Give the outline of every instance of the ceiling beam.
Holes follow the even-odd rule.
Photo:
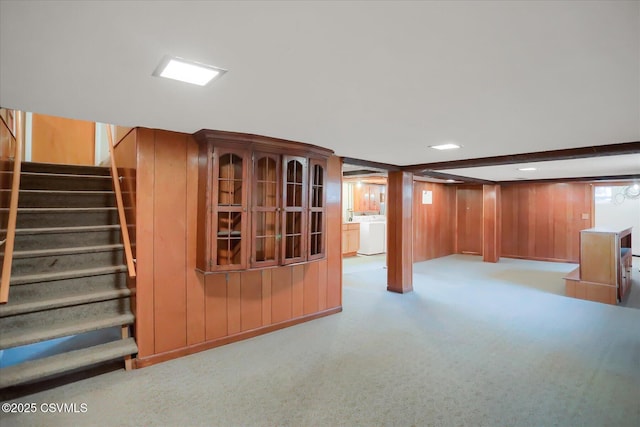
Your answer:
[[[359,159],[352,158],[348,157],[343,157],[343,163],[368,168],[380,169],[382,171],[398,171],[402,169],[398,166],[394,165],[385,163],[376,162]]]
[[[498,183],[507,185],[514,184],[524,184],[547,183],[581,182],[603,182],[601,181],[619,182],[623,181],[629,183],[640,180],[640,174],[633,174],[629,175],[617,175],[607,176],[585,177],[558,178],[540,179],[513,180],[507,181],[501,181]]]
[[[418,175],[437,179],[444,180],[448,180],[461,181],[465,183],[478,184],[496,184],[496,181],[485,180],[476,178],[457,175],[429,170],[424,170],[415,174]]]
[[[360,169],[361,170],[345,171],[343,172],[343,176],[347,177],[350,176],[355,176],[368,175],[384,173],[376,170]]]
[[[403,170],[410,171],[415,173],[424,170],[435,170],[492,166],[560,160],[566,160],[617,155],[635,154],[640,152],[640,141],[634,142],[566,149],[498,156],[430,163],[418,164],[410,165],[402,167]]]

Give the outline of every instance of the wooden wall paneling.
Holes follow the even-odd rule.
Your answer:
[[[303,284],[304,287],[303,292],[303,314],[310,314],[318,311],[319,303],[319,286],[318,282],[319,270],[319,262],[313,262],[305,264]]]
[[[226,273],[217,273],[204,276],[205,284],[205,340],[212,340],[224,337],[228,335],[227,292],[227,277]]]
[[[456,224],[456,191],[455,186],[449,186],[444,186],[442,191],[444,192],[446,198],[446,202],[440,212],[441,220],[433,226],[440,234],[439,245],[434,254],[437,257],[445,256],[455,253],[455,240],[456,236],[455,232]]]
[[[457,189],[457,253],[481,255],[483,243],[482,218],[482,186],[460,186]]]
[[[138,238],[136,252],[137,261],[136,266],[136,280],[135,335],[140,357],[150,356],[155,353],[154,316],[154,198],[155,165],[154,131],[147,129],[138,129],[136,133],[137,143],[137,156],[136,201],[137,206],[136,229]]]
[[[227,275],[227,295],[228,335],[232,335],[241,332],[242,328],[241,311],[241,272],[229,272]]]
[[[245,331],[258,328],[262,325],[263,316],[262,315],[262,272],[259,270],[241,272],[241,330]]]
[[[509,230],[513,227],[512,224],[517,224],[518,218],[517,211],[518,213],[518,204],[513,204],[507,207],[501,205],[501,225],[510,224]],[[518,239],[514,239],[514,236],[507,236],[503,233],[501,233],[501,250],[500,254],[505,253],[516,253],[518,245],[522,243]],[[509,194],[513,192],[515,187],[513,186],[503,186],[501,189],[501,194]]]
[[[282,267],[278,267],[271,270],[271,284],[272,316],[271,314],[272,323],[277,323],[292,319],[292,272],[291,267],[284,266]]]
[[[544,256],[553,253],[552,242],[553,242],[552,229],[552,225],[549,221],[549,217],[553,204],[553,194],[549,193],[549,186],[538,186],[535,190],[534,205],[529,207],[535,212],[534,218],[535,234],[535,239],[534,256],[538,258],[544,258]]]
[[[187,161],[186,154],[186,135],[162,131],[155,131],[155,169],[154,192],[154,280],[155,340],[156,352],[165,352],[186,346],[187,315],[186,298],[186,209],[187,205],[186,192],[187,183],[186,170]]]
[[[531,256],[535,256],[536,244],[536,220],[537,210],[535,207],[537,203],[536,196],[536,189],[535,187],[524,190],[527,196],[527,204],[522,207],[522,213],[527,216],[527,220],[526,224],[527,228],[527,250],[526,254],[531,254]]]
[[[569,253],[569,240],[568,240],[570,228],[570,217],[568,208],[569,188],[569,184],[557,184],[553,186],[553,206],[551,214],[551,230],[553,238],[551,242],[552,248],[551,253],[553,258],[559,259]]]
[[[95,152],[95,124],[96,123],[33,113],[32,118],[32,162],[39,162],[84,165],[93,165]]]
[[[423,261],[448,255],[454,254],[455,226],[455,187],[441,184],[415,181],[413,199],[413,250],[414,262]],[[432,191],[433,204],[422,204],[422,197],[423,191]]]
[[[272,269],[265,269],[261,271],[262,275],[262,323],[264,326],[268,325],[272,323],[272,301],[271,297],[272,281]]]
[[[326,206],[327,224],[327,308],[341,307],[342,303],[342,257],[341,253],[342,219],[341,193],[342,191],[342,158],[335,156],[330,156],[327,162]]]
[[[205,280],[204,276],[196,272],[196,253],[198,233],[197,225],[198,185],[198,145],[192,137],[187,136],[187,148],[186,219],[187,228],[186,233],[186,297],[187,319],[187,345],[192,345],[204,341],[206,336],[205,305]]]
[[[117,145],[122,139],[123,139],[128,136],[131,131],[136,129],[136,128],[120,126],[115,126],[114,139]]]
[[[305,268],[306,264],[300,264],[292,266],[292,317],[295,318],[303,316],[304,294]]]
[[[327,292],[328,288],[327,279],[328,272],[327,269],[328,263],[326,259],[325,259],[318,262],[318,310],[321,311],[327,309]]]
[[[500,257],[501,231],[501,213],[500,202],[501,190],[499,185],[483,185],[483,262],[498,262]]]
[[[387,217],[387,230],[388,234],[387,241],[387,267],[388,291],[403,293],[412,291],[413,241],[412,211],[413,207],[413,173],[398,171],[390,171],[388,175],[387,199],[389,207]]]
[[[590,227],[592,222],[592,186],[587,183],[516,183],[502,186],[502,256],[529,259],[568,262],[579,262],[579,231]],[[583,214],[589,215],[586,219],[581,218]]]
[[[10,126],[4,120],[0,120],[0,160],[8,160],[12,153],[12,145],[14,138]],[[8,111],[4,109],[0,109],[0,111]]]
[[[430,183],[414,182],[413,226],[414,230],[413,237],[413,246],[414,262],[423,261],[429,259],[429,241],[434,238],[429,231],[431,229],[430,224],[432,215],[429,215],[428,208],[432,205],[422,204],[422,195],[423,191],[433,191]]]

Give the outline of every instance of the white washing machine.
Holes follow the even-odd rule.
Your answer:
[[[376,221],[370,222],[361,222],[360,227],[360,247],[357,254],[368,255],[372,255],[386,252],[386,222]]]

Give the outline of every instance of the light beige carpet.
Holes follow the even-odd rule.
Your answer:
[[[414,265],[414,293],[400,295],[386,292],[386,269],[376,268],[344,274],[344,312],[277,332],[133,372],[118,371],[20,398],[19,402],[48,402],[87,403],[86,414],[2,414],[2,427],[28,425],[57,426],[153,426],[527,426],[640,426],[640,310],[606,305],[564,297],[518,283],[514,269],[540,272],[538,280],[547,280],[547,266],[525,261],[503,260],[498,264],[484,264],[473,257],[451,256]],[[638,290],[636,273],[633,292]]]

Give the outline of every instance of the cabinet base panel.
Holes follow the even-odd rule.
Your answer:
[[[617,290],[615,286],[594,283],[577,280],[574,278],[565,278],[565,290],[566,296],[586,300],[608,304],[615,305],[617,304]]]

